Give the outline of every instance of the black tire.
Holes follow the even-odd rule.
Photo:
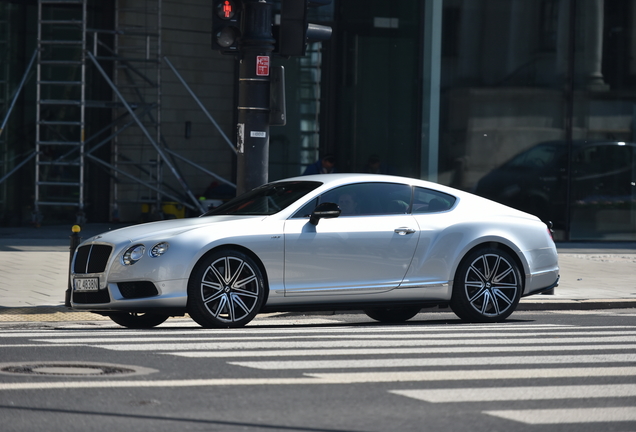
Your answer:
[[[169,315],[162,314],[146,313],[122,312],[120,313],[115,313],[109,314],[109,318],[116,323],[127,328],[142,329],[152,328],[161,324],[169,318]]]
[[[465,257],[458,268],[455,278],[450,306],[454,313],[464,321],[486,323],[503,321],[514,312],[519,302],[523,286],[521,273],[516,262],[509,254],[502,250],[493,248],[484,248],[472,252]]]
[[[251,321],[259,311],[265,297],[265,285],[261,270],[254,260],[244,253],[235,250],[225,249],[213,253],[205,257],[195,266],[188,283],[188,312],[193,320],[203,327],[209,328],[228,327],[242,327]]]
[[[389,323],[395,323],[407,321],[419,313],[421,309],[420,307],[398,307],[394,308],[382,308],[363,310],[364,313],[371,318],[380,322]]]

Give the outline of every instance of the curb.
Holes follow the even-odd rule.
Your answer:
[[[532,299],[534,300],[521,301],[515,310],[520,311],[549,310],[583,310],[636,308],[636,299],[587,299],[565,300],[544,300]]]

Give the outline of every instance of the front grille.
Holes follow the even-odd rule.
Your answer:
[[[122,296],[127,299],[149,297],[155,296],[159,294],[157,289],[153,283],[149,281],[138,281],[134,282],[121,282],[117,284],[118,287]]]
[[[112,247],[107,245],[87,245],[77,248],[75,259],[73,270],[74,274],[100,273],[105,271],[112,249]]]
[[[110,297],[107,289],[94,292],[73,292],[73,302],[79,304],[91,304],[110,303]]]

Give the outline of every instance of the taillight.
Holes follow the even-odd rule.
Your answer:
[[[552,241],[554,241],[553,230],[553,225],[551,221],[547,221],[546,223],[546,227]]]

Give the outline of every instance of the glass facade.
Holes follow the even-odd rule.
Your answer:
[[[30,73],[25,76],[25,71],[35,53],[36,28],[35,23],[35,2],[12,3],[0,1],[0,128],[0,215],[0,225],[17,225],[31,212],[33,191],[33,170],[34,150],[33,145],[35,133],[35,93],[32,84],[34,80],[35,68],[30,68]],[[22,92],[16,92],[23,80],[27,83],[22,87]]]
[[[570,0],[445,0],[443,4],[440,105],[439,182],[468,190],[537,215],[554,223],[557,238],[564,240],[636,240],[636,147],[634,136],[635,69],[631,60],[636,49],[633,41],[636,6],[634,1]]]
[[[392,2],[389,8],[385,2],[339,1],[336,38],[332,42],[332,53],[336,66],[332,71],[331,84],[333,100],[330,105],[335,126],[331,138],[332,152],[337,155],[338,169],[342,171],[369,172],[415,176],[419,174],[418,150],[415,144],[419,141],[420,91],[420,37],[421,1]]]
[[[311,9],[310,21],[334,27],[331,41],[309,44],[306,56],[273,60],[286,68],[287,126],[271,126],[269,179],[273,180],[301,174],[306,166],[328,153],[335,155],[338,172],[377,172],[424,178],[473,192],[529,212],[553,223],[557,240],[636,241],[636,0],[410,0],[386,3],[361,0],[334,0],[330,6]],[[3,116],[36,45],[36,2],[16,3],[0,0],[0,54],[5,61],[0,64],[0,101]],[[0,138],[0,178],[11,172],[33,152],[36,95],[32,76]],[[28,220],[33,192],[33,167],[29,162],[0,184],[1,224],[13,224]],[[203,96],[218,100],[222,88],[229,101],[234,77],[220,66],[230,64],[226,59],[215,61],[216,73],[192,75],[192,86],[215,80],[218,87]],[[100,196],[113,192],[95,186],[98,177],[88,177],[89,191],[99,191]],[[184,46],[202,35],[179,33],[179,46]],[[176,106],[162,117],[179,120],[184,107]],[[109,9],[100,23],[96,27],[111,28],[113,12]],[[108,219],[108,208],[96,208],[91,220]],[[225,130],[235,130],[230,116],[220,114]],[[189,153],[194,160],[210,150],[193,148]],[[99,119],[88,119],[88,128],[99,129]],[[108,89],[90,88],[90,92],[108,93]],[[93,21],[98,9],[90,8]],[[193,0],[200,7],[208,6]]]

